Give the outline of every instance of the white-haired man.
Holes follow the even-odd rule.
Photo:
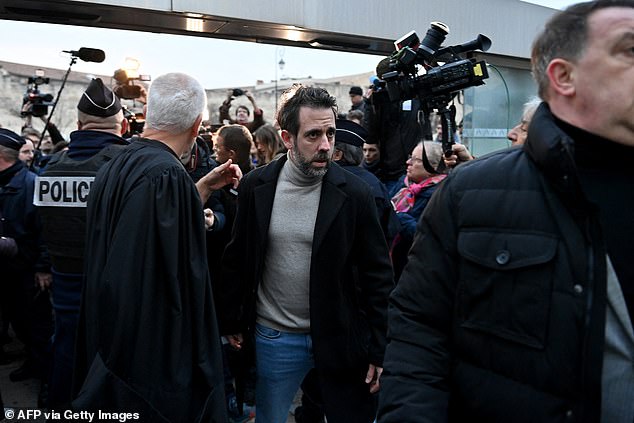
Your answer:
[[[203,422],[225,422],[226,415],[220,345],[206,260],[203,210],[202,205],[212,191],[230,183],[236,184],[241,175],[238,167],[229,161],[204,176],[195,186],[178,157],[190,151],[197,135],[206,103],[206,93],[196,80],[186,74],[170,73],[157,78],[150,87],[146,113],[146,127],[141,137],[100,169],[92,187],[87,211],[86,274],[80,314],[73,406],[78,409],[137,413],[140,421]]]

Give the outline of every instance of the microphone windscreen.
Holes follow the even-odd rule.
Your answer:
[[[95,62],[100,63],[105,60],[105,51],[98,49],[89,48],[81,47],[77,53],[77,57],[79,57],[82,61],[91,62]]]

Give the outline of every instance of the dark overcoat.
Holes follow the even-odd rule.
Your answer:
[[[333,163],[323,180],[320,202],[315,225],[310,270],[310,318],[316,370],[324,372],[365,374],[369,363],[381,366],[385,347],[387,298],[393,286],[393,276],[386,242],[378,219],[372,191],[364,181]],[[249,173],[241,182],[238,203],[236,220],[231,241],[224,253],[222,284],[221,330],[224,334],[253,333],[256,316],[256,294],[262,275],[268,240],[268,231],[279,173],[287,160],[285,156]],[[296,205],[296,213],[302,213],[302,203],[300,198]]]

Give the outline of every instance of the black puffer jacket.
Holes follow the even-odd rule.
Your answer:
[[[525,149],[510,149],[459,167],[447,179],[432,199],[421,219],[409,263],[391,297],[388,338],[381,392],[379,422],[561,422],[565,421],[598,422],[600,413],[601,374],[605,308],[605,249],[600,239],[597,218],[585,205],[574,170],[573,143],[555,124],[547,106],[543,104],[534,115]]]

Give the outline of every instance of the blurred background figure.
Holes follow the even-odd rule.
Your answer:
[[[523,145],[526,140],[530,123],[535,112],[541,101],[539,98],[535,97],[530,100],[526,103],[524,105],[521,121],[507,133],[507,137],[511,142],[511,146]]]
[[[25,144],[20,148],[19,153],[19,159],[29,168],[33,162],[34,158],[35,150],[33,142],[29,139],[25,139]]]
[[[224,124],[239,124],[247,127],[251,133],[264,124],[263,113],[262,109],[257,106],[254,97],[252,93],[238,88],[230,90],[229,89],[227,98],[219,108],[220,118],[220,122]],[[250,112],[249,108],[243,105],[236,106],[235,115],[235,119],[231,119],[229,112],[233,100],[244,95],[249,100],[253,108],[253,120],[250,122]]]
[[[249,130],[245,126],[238,124],[229,124],[221,127],[217,132],[214,142],[214,149],[216,156],[216,160],[220,165],[231,159],[233,163],[238,165],[242,171],[243,175],[249,172],[253,167],[250,156],[252,142],[253,138]]]
[[[350,110],[346,115],[346,119],[354,122],[360,125],[363,125],[364,112],[360,110]]]
[[[363,157],[362,166],[367,170],[372,173],[380,179],[382,174],[381,168],[380,157],[380,151],[378,145],[373,143],[369,143],[366,141],[363,145]]]
[[[264,165],[286,154],[287,150],[278,131],[271,124],[266,124],[258,128],[254,133],[254,139],[257,150],[258,166]]]
[[[349,94],[352,105],[348,112],[358,110],[364,113],[366,105],[365,100],[363,96],[363,91],[361,87],[357,86],[352,86],[349,91]]]

